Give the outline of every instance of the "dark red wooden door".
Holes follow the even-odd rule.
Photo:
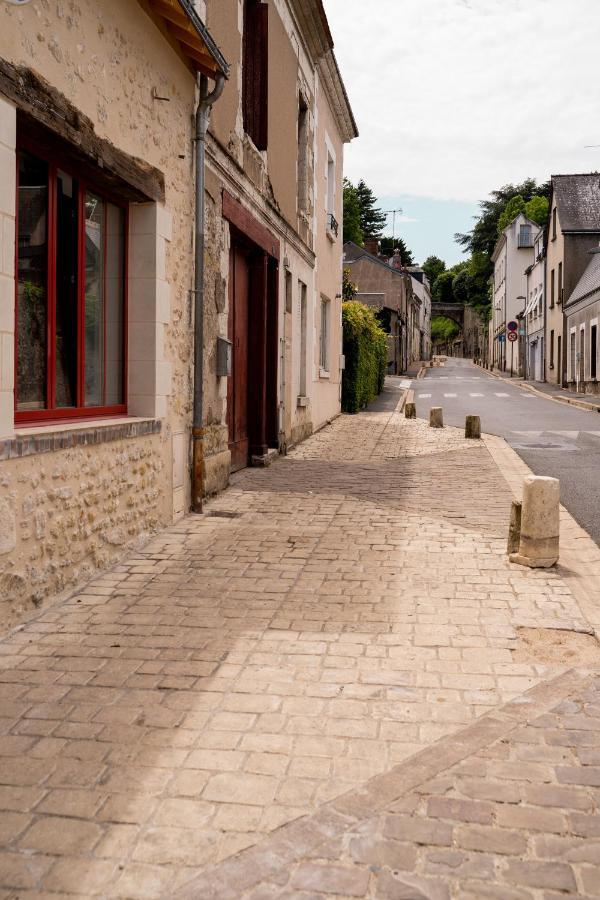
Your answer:
[[[229,303],[229,338],[232,342],[232,373],[228,380],[228,412],[229,446],[232,456],[232,472],[247,466],[249,445],[248,430],[249,343],[248,338],[249,312],[249,263],[247,253],[238,245],[233,245],[230,254]]]

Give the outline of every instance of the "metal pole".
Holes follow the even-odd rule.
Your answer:
[[[194,279],[194,396],[192,434],[193,451],[192,486],[192,508],[194,512],[202,512],[204,488],[203,423],[203,381],[204,359],[204,257],[205,235],[204,227],[205,161],[205,146],[211,106],[220,96],[223,90],[225,80],[223,75],[217,75],[215,86],[212,92],[208,93],[208,78],[204,75],[200,75],[200,96],[196,116],[195,226]]]
[[[514,349],[514,341],[511,341],[511,365],[510,376],[512,379],[513,375],[513,369]]]

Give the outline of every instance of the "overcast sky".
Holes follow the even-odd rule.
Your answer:
[[[378,195],[385,209],[403,206],[406,220],[396,227],[419,257],[431,250],[453,262],[460,258],[460,250],[453,245],[452,234],[467,227],[478,202],[496,187],[532,176],[544,181],[551,173],[582,172],[600,169],[600,149],[584,149],[585,144],[600,144],[600,0],[370,0],[324,0],[342,73],[361,135],[346,150],[346,173],[354,182],[362,176]]]

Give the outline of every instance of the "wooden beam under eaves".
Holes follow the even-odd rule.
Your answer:
[[[163,20],[169,34],[178,41],[181,51],[190,63],[193,69],[201,72],[211,78],[215,78],[219,70],[218,64],[208,51],[201,36],[189,20],[176,0],[148,0],[149,5],[153,12]]]
[[[191,33],[187,29],[183,29],[169,22],[167,26],[168,30],[180,43],[183,47],[184,52],[189,54],[195,61],[202,64],[209,70],[209,74],[215,75],[217,68],[215,61],[209,54],[204,51],[204,44],[198,36],[196,32]]]

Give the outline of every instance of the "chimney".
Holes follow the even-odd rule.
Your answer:
[[[376,256],[379,256],[380,250],[380,241],[376,238],[365,238],[364,242],[364,246],[367,251],[368,252]]]
[[[393,252],[393,256],[390,260],[390,266],[397,269],[402,269],[402,262],[400,249],[396,248]]]

